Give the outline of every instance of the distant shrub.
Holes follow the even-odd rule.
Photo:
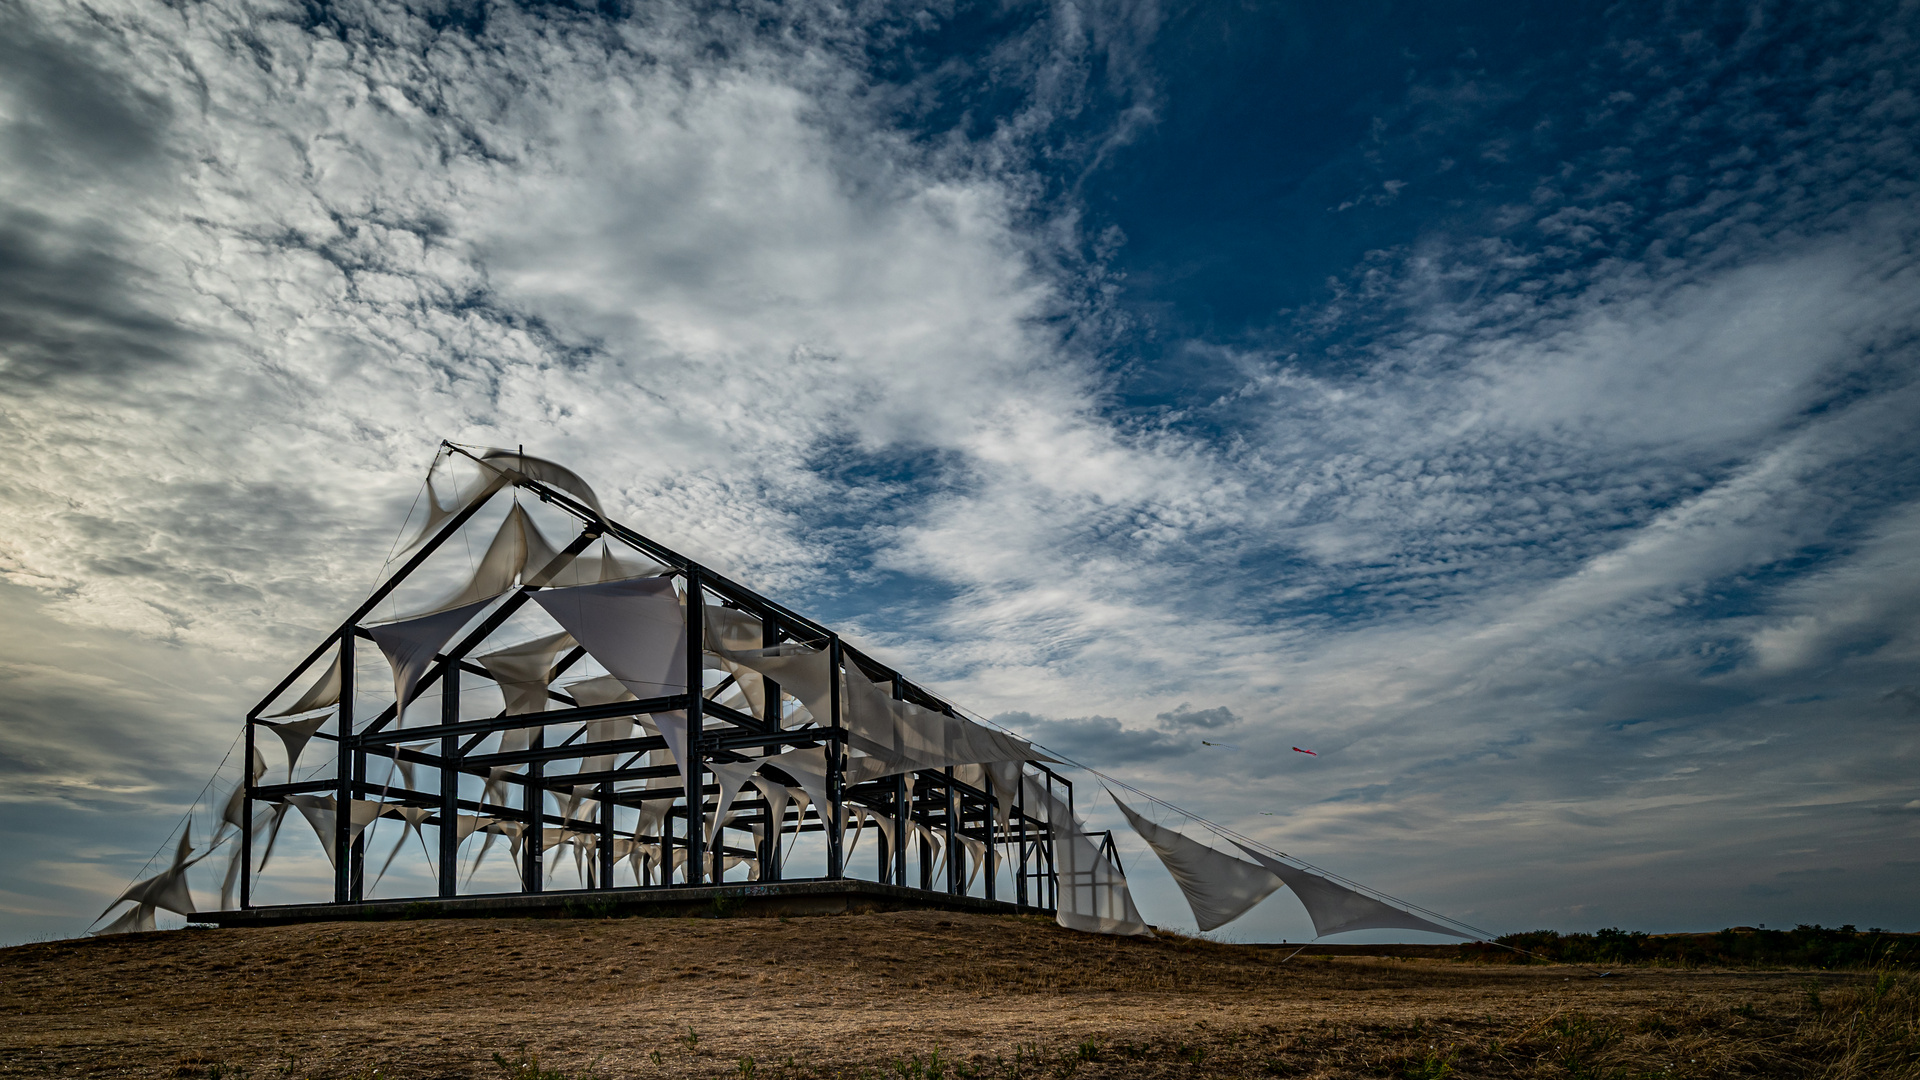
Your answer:
[[[1505,935],[1497,942],[1551,962],[1596,965],[1650,963],[1684,966],[1762,966],[1837,969],[1870,967],[1881,962],[1906,963],[1920,958],[1920,942],[1916,935],[1892,934],[1878,930],[1860,931],[1850,924],[1835,928],[1803,924],[1789,931],[1736,927],[1713,933],[1653,935],[1611,927],[1589,934],[1541,930]],[[1502,958],[1492,947],[1484,947],[1488,961]],[[1525,958],[1508,954],[1516,962]]]

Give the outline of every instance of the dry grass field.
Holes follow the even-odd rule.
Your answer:
[[[0,1075],[397,1080],[583,1080],[588,1077],[818,1078],[1379,1077],[1920,1077],[1915,983],[1908,974],[1633,968],[1602,978],[1580,968],[1302,955],[1174,937],[1118,940],[1070,933],[1038,918],[915,912],[794,919],[442,920],[157,933],[0,949]]]

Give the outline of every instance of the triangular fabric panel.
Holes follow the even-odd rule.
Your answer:
[[[528,564],[529,535],[539,537],[523,510],[517,503],[509,511],[468,581],[460,588],[434,602],[409,613],[401,622],[491,599],[513,588]],[[539,543],[551,560],[553,549],[540,537]]]
[[[729,818],[731,805],[750,777],[762,764],[760,759],[734,763],[713,763],[706,767],[715,775],[719,789],[717,805],[709,821],[708,843],[712,845]]]
[[[183,915],[194,914],[194,904],[186,877],[186,871],[206,856],[188,859],[191,849],[188,832],[183,830],[173,861],[169,868],[161,873],[132,885],[116,899],[115,903],[127,900]]]
[[[847,691],[843,704],[843,720],[848,730],[850,747],[893,764],[884,774],[999,761],[1052,760],[1021,739],[989,729],[963,717],[952,716],[893,698],[890,688],[872,681],[851,665],[844,680]]]
[[[448,453],[437,457],[427,476],[424,495],[428,508],[422,526],[397,554],[405,554],[436,533],[442,524],[468,506],[488,498],[508,482],[507,478],[491,468],[481,468],[478,476],[463,483],[451,474],[452,454]],[[436,479],[441,480],[441,486],[453,489],[442,496],[435,486]]]
[[[530,479],[546,484],[572,495],[599,516],[605,517],[595,493],[585,481],[570,469],[548,460],[505,449],[491,448],[482,452],[480,459],[482,463],[505,474],[510,479]]]
[[[547,711],[548,691],[556,655],[574,645],[573,637],[564,631],[481,655],[475,658],[499,684],[505,701],[505,715],[517,715]]]
[[[689,798],[696,797],[691,788],[688,763],[689,747],[689,723],[683,711],[670,711],[653,715],[652,720],[666,742],[668,750],[679,770],[682,787],[687,790]]]
[[[1306,908],[1318,936],[1364,929],[1405,929],[1425,931],[1470,940],[1472,935],[1437,924],[1412,913],[1378,900],[1312,872],[1291,865],[1240,844],[1235,844],[1288,885]]]
[[[769,816],[777,836],[783,828],[787,809],[790,801],[789,790],[786,785],[760,775],[754,775],[751,781],[769,803]]]
[[[334,796],[288,795],[285,801],[297,808],[314,829],[331,864],[336,861],[334,846],[335,837],[336,801]],[[378,817],[385,807],[382,803],[366,800],[353,800],[350,808],[349,837],[350,842]]]
[[[1059,894],[1056,922],[1064,927],[1085,932],[1127,936],[1147,936],[1153,933],[1134,906],[1123,871],[1108,858],[1062,799],[1051,796],[1039,784],[1028,777],[1026,803],[1028,814],[1042,808],[1056,835],[1056,860]]]
[[[1150,822],[1108,792],[1129,823],[1156,853],[1185,895],[1201,931],[1209,931],[1233,921],[1283,885],[1282,880],[1264,867],[1221,853],[1178,832]]]
[[[259,723],[271,730],[283,741],[288,759],[288,777],[290,783],[294,779],[293,772],[302,753],[314,734],[332,717],[324,714],[319,716],[297,721],[276,722],[263,720]]]
[[[641,699],[686,693],[687,689],[687,660],[685,616],[669,578],[655,577],[558,589],[545,589],[533,594],[535,600],[600,663]]]
[[[798,699],[812,716],[824,725],[831,718],[831,657],[827,651],[789,642],[768,648],[723,652],[723,658],[745,666],[778,683],[782,691]],[[788,718],[782,726],[794,727],[794,718]]]
[[[337,652],[330,665],[322,675],[290,708],[266,715],[274,717],[292,716],[335,705],[339,702],[342,686],[339,656]]]
[[[610,674],[582,680],[566,685],[563,690],[581,706],[596,706],[624,700],[634,700],[634,694],[618,679]]]
[[[480,611],[492,601],[490,597],[463,606],[411,619],[371,626],[367,629],[387,659],[394,673],[397,708],[403,713],[404,707],[440,649]]]
[[[124,933],[152,931],[156,929],[155,914],[155,906],[150,904],[136,904],[107,926],[92,932],[92,936],[101,936]]]
[[[764,763],[775,765],[793,776],[820,814],[823,822],[827,820],[830,805],[827,790],[825,747],[816,746],[790,750],[773,757],[764,759]]]

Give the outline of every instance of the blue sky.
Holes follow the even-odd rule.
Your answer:
[[[0,940],[75,933],[159,846],[223,754],[242,712],[375,578],[438,439],[514,445],[573,464],[628,521],[833,624],[972,709],[1320,864],[1492,929],[1693,928],[1820,921],[1913,929],[1920,830],[1920,511],[1914,11],[1896,4],[1704,5],[741,5],[59,4],[0,7],[0,425],[19,463],[0,477],[0,835]],[[1148,918],[1177,926],[1189,917],[1138,841],[1122,840]],[[1226,931],[1241,938],[1305,936],[1306,922],[1281,896]]]

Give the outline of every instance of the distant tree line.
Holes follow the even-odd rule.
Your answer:
[[[1863,931],[1850,924],[1835,928],[1802,924],[1790,930],[1734,927],[1711,933],[1651,934],[1612,927],[1592,933],[1564,933],[1543,929],[1498,937],[1497,942],[1547,961],[1598,965],[1638,963],[1672,964],[1679,966],[1768,966],[1836,969],[1867,967],[1877,964],[1906,965],[1920,959],[1920,935],[1893,933],[1876,927]],[[1486,945],[1471,946],[1489,961],[1527,962],[1527,957]]]

